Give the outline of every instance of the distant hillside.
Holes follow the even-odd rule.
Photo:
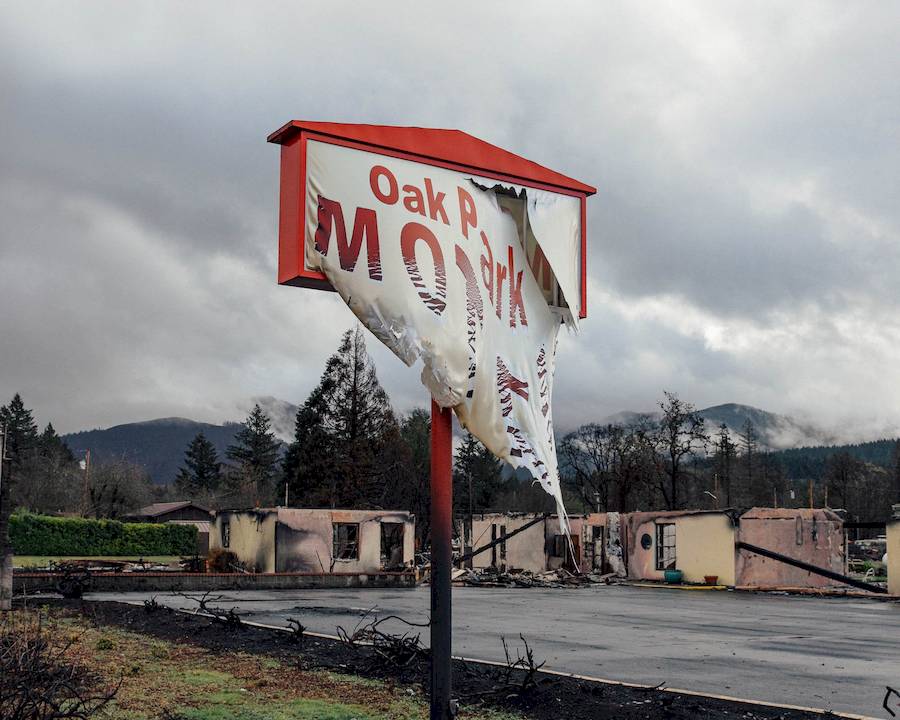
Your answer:
[[[835,438],[822,430],[796,420],[788,416],[781,415],[750,406],[734,403],[729,403],[701,409],[697,412],[705,418],[707,430],[712,436],[722,423],[726,425],[735,441],[748,420],[754,425],[761,445],[770,449],[777,450],[801,446],[829,444],[835,442]],[[638,413],[630,411],[622,411],[603,419],[602,423],[629,424],[643,418],[659,419],[660,415],[659,411],[651,413]]]
[[[842,452],[846,452],[862,461],[885,467],[891,467],[893,463],[893,454],[897,439],[883,439],[864,443],[794,448],[771,453],[769,457],[771,461],[781,463],[787,477],[795,479],[802,478],[821,479],[824,475],[826,463],[829,457]]]
[[[182,463],[187,445],[200,430],[213,443],[223,460],[226,448],[233,443],[235,433],[241,426],[235,422],[218,425],[203,423],[183,418],[165,418],[149,421],[124,424],[105,429],[77,432],[62,437],[78,458],[83,457],[84,451],[91,450],[93,460],[122,458],[143,466],[156,484],[167,484],[173,482]]]

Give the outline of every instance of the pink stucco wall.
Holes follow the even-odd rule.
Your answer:
[[[820,509],[788,509],[754,508],[740,517],[738,536],[739,540],[839,573],[846,573],[843,524],[839,516],[830,510]],[[831,587],[840,583],[789,565],[740,549],[736,559],[736,585],[760,587],[766,586]]]

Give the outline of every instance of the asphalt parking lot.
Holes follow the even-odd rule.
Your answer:
[[[454,588],[454,654],[480,659],[502,660],[501,635],[514,646],[521,632],[547,668],[615,680],[656,685],[889,718],[881,707],[886,685],[900,689],[900,604],[841,598],[816,598],[714,591],[686,591],[619,586],[574,589],[520,589]],[[424,587],[412,589],[225,591],[216,606],[237,608],[248,620],[283,626],[289,617],[296,618],[313,631],[334,633],[338,624],[351,631],[365,613],[400,616],[413,622],[427,622],[429,590]],[[173,607],[196,609],[196,604],[182,596],[159,593],[95,593],[91,599],[139,602],[150,596]],[[392,620],[394,631],[410,629]],[[427,629],[421,629],[423,641],[427,642]]]

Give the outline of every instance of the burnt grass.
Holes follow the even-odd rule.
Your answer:
[[[779,719],[788,720],[834,716],[705,698],[654,689],[632,688],[553,675],[539,672],[531,674],[535,682],[527,683],[527,671],[460,661],[453,661],[454,695],[462,707],[482,706],[513,711],[537,720],[558,720],[576,717],[583,720],[692,719],[697,718],[759,720]],[[429,679],[428,652],[404,657],[398,662],[387,661],[370,646],[281,632],[179,612],[152,604],[146,607],[114,602],[73,601],[50,601],[52,605],[80,612],[98,626],[113,626],[172,642],[196,645],[215,652],[239,652],[269,656],[283,663],[382,680],[395,685],[416,686],[427,694]],[[521,640],[508,639],[513,660],[517,658],[516,647],[522,649]],[[416,632],[427,633],[427,628],[412,628]],[[535,663],[540,664],[538,648],[535,652]]]

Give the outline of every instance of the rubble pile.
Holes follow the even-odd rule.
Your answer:
[[[577,574],[562,568],[537,573],[525,570],[502,570],[492,567],[475,569],[458,569],[453,572],[452,579],[454,583],[477,587],[569,588],[597,584],[613,584],[621,581],[614,573],[601,574],[596,572]]]

